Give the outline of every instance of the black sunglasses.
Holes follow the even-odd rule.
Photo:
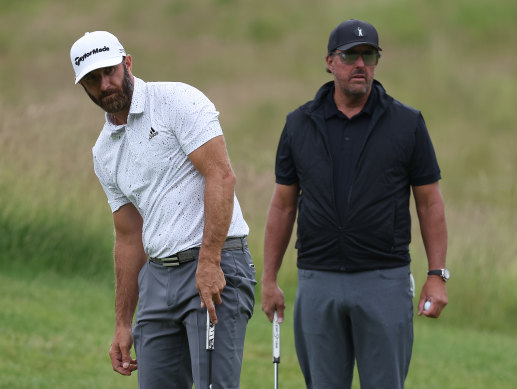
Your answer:
[[[361,56],[365,65],[368,66],[377,65],[379,59],[381,55],[378,51],[371,51],[357,52],[350,50],[346,52],[332,52],[332,55],[339,55],[341,59],[344,64],[351,65],[355,64],[359,57]]]

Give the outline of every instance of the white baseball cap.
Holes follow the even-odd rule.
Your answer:
[[[88,32],[74,43],[71,49],[70,54],[71,61],[75,72],[75,84],[77,84],[85,75],[93,70],[105,67],[114,66],[120,64],[126,54],[122,45],[114,35],[105,31],[97,31],[93,32]]]

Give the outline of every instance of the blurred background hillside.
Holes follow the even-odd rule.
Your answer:
[[[509,0],[467,0],[447,1],[375,0],[358,2],[330,0],[197,0],[157,1],[0,0],[0,256],[0,311],[0,330],[8,339],[0,342],[0,354],[11,355],[10,389],[15,387],[17,370],[23,375],[16,352],[1,349],[21,346],[25,335],[14,331],[12,317],[26,323],[25,311],[41,292],[31,286],[52,283],[73,294],[68,278],[111,310],[113,225],[109,208],[92,169],[91,149],[104,122],[104,115],[85,95],[81,87],[75,85],[69,57],[70,45],[86,31],[108,30],[116,35],[133,58],[133,74],[147,81],[182,81],[201,89],[217,106],[237,179],[237,195],[251,228],[250,243],[260,279],[262,267],[262,244],[266,215],[274,183],[273,167],[277,142],[287,113],[313,97],[320,85],[329,80],[324,61],[329,31],[348,17],[367,20],[377,28],[383,53],[375,76],[392,96],[422,111],[437,152],[443,176],[441,187],[445,198],[450,240],[448,262],[452,276],[449,286],[450,304],[436,326],[498,334],[514,339],[517,316],[517,241],[515,237],[517,200],[516,105],[517,101],[517,3]],[[292,303],[296,286],[295,253],[291,247],[281,274],[282,285]],[[420,287],[425,276],[426,261],[417,226],[414,222],[413,271]],[[106,354],[111,334],[111,311],[105,312],[108,345],[99,352]],[[260,284],[257,288],[256,320],[261,323],[266,320],[260,309]],[[56,312],[44,317],[50,326],[57,321]],[[31,289],[29,297],[21,298],[24,292],[15,288]],[[78,316],[93,308],[87,304]],[[33,381],[30,387],[46,387]],[[67,297],[57,294],[59,302]]]

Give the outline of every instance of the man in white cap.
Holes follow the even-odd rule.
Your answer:
[[[429,271],[418,302],[418,314],[437,318],[447,303],[446,281],[450,278],[446,266],[447,233],[443,201],[439,188],[440,171],[429,135],[421,113],[389,96],[374,76],[381,50],[376,29],[367,22],[351,19],[341,23],[331,32],[327,47],[326,66],[333,79],[322,86],[313,99],[289,114],[279,142],[276,161],[276,185],[268,216],[264,248],[264,270],[262,280],[262,308],[271,321],[276,309],[280,322],[284,315],[284,295],[277,283],[277,277],[297,214],[298,286],[294,311],[295,344],[300,365],[309,389],[346,389],[351,387],[355,362],[363,389],[402,389],[408,372],[413,344],[413,287],[410,265],[409,245],[411,238],[410,193],[413,193],[427,255]]]
[[[238,388],[246,327],[253,311],[254,300],[255,272],[246,239],[249,230],[234,192],[235,177],[230,164],[217,112],[213,104],[197,89],[182,83],[147,83],[132,75],[132,59],[114,35],[103,30],[86,34],[75,42],[70,53],[75,75],[75,83],[81,85],[92,100],[106,112],[106,123],[93,149],[94,169],[105,192],[113,215],[115,229],[116,327],[110,353],[113,369],[123,375],[129,375],[138,368],[139,388],[162,388],[171,387],[185,389],[208,387],[208,354],[205,350],[207,311],[212,322],[217,323],[211,380],[215,388]],[[134,340],[136,360],[129,355]],[[133,316],[138,301],[138,308],[133,329]]]

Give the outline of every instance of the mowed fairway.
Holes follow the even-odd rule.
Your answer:
[[[137,388],[136,376],[122,377],[112,371],[108,355],[114,327],[114,292],[112,259],[113,227],[108,205],[93,172],[91,150],[105,118],[75,83],[68,55],[71,44],[86,31],[109,30],[117,35],[133,58],[133,74],[147,81],[182,81],[201,89],[217,106],[237,180],[236,192],[251,231],[249,241],[260,281],[265,220],[273,188],[276,144],[288,113],[314,96],[319,86],[330,79],[323,64],[329,31],[343,19],[358,18],[372,22],[379,31],[382,56],[375,75],[391,95],[422,111],[435,146],[443,177],[440,184],[445,198],[449,235],[448,265],[452,274],[448,287],[450,303],[438,321],[415,316],[415,345],[406,388],[510,389],[517,387],[517,238],[517,156],[516,149],[517,55],[517,2],[505,0],[407,0],[352,2],[333,0],[262,0],[258,2],[232,0],[122,1],[1,0],[0,5],[0,269],[0,389],[67,388]],[[246,389],[273,388],[272,329],[261,309],[259,282],[254,318],[250,321],[245,350],[241,388]],[[293,239],[279,277],[286,296],[287,318],[282,327],[280,388],[304,388],[295,353],[291,318],[296,288],[296,264]],[[414,216],[412,254],[418,296],[427,269],[418,224]]]

